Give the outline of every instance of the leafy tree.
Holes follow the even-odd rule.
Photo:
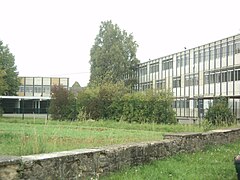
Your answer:
[[[74,95],[69,91],[62,86],[60,86],[55,85],[52,89],[52,95],[50,104],[49,111],[51,115],[52,119],[57,120],[75,120],[76,118],[77,113],[76,112],[76,101]]]
[[[70,89],[72,93],[76,96],[77,96],[77,95],[82,89],[82,88],[78,82],[76,80]]]
[[[120,29],[117,24],[113,24],[112,21],[106,21],[101,23],[99,33],[95,38],[95,42],[91,49],[90,54],[91,57],[90,62],[91,68],[90,85],[99,85],[107,82],[114,83],[118,82],[125,79],[129,79],[127,83],[131,84],[134,83],[134,71],[139,60],[136,57],[136,53],[138,45],[134,39],[132,34],[128,34],[125,30]],[[125,77],[128,76],[128,78]]]
[[[19,82],[17,69],[15,65],[15,61],[14,57],[10,51],[7,45],[5,46],[4,46],[2,41],[0,41],[0,95],[16,95],[16,93],[18,90],[20,82]]]
[[[218,125],[225,124],[230,125],[234,122],[234,118],[235,119],[231,109],[228,106],[228,99],[224,97],[219,97],[215,99],[214,100],[212,106],[211,104],[207,112],[205,117],[208,121],[214,125]]]

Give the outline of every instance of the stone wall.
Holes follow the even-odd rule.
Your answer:
[[[235,129],[217,130],[205,133],[184,133],[168,134],[164,136],[164,140],[160,141],[156,141],[121,145],[110,146],[96,149],[84,149],[44,154],[15,157],[0,157],[0,179],[69,179],[84,179],[97,178],[102,176],[129,166],[134,166],[148,163],[154,160],[158,160],[181,152],[194,152],[202,149],[210,145],[226,144],[240,139],[240,128]]]

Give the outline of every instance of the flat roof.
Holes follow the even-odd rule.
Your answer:
[[[35,100],[33,99],[38,100],[47,100],[51,99],[51,97],[47,97],[35,96],[0,96],[0,99],[17,99],[22,100],[20,99],[29,100]]]

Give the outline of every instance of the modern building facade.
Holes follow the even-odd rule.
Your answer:
[[[199,118],[203,117],[214,97],[223,96],[228,97],[230,107],[238,118],[240,118],[240,34],[233,36],[209,43],[190,49],[185,49],[184,51],[161,57],[138,65],[137,76],[138,82],[134,88],[139,91],[143,91],[147,89],[160,90],[168,90],[172,91],[174,98],[173,108],[176,110],[177,117],[194,117]]]
[[[31,114],[46,114],[49,104],[49,102],[51,98],[51,90],[54,85],[60,86],[58,85],[60,85],[67,89],[69,88],[69,78],[51,77],[19,77],[20,79],[20,83],[19,90],[17,93],[18,96],[0,96],[0,102],[2,107],[5,114],[24,114],[22,113]]]
[[[51,88],[55,85],[59,86],[60,85],[67,89],[68,89],[69,85],[69,78],[51,77],[20,77],[20,81],[21,85],[19,87],[18,95],[21,96],[25,96],[50,97],[51,95]]]

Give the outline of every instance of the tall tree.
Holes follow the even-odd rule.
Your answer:
[[[97,85],[108,82],[115,83],[126,79],[126,76],[128,76],[127,80],[132,79],[136,66],[139,61],[136,57],[136,54],[138,45],[134,39],[132,34],[128,34],[125,30],[120,29],[117,24],[113,24],[112,21],[106,21],[101,23],[99,33],[96,37],[95,42],[91,49],[90,54],[91,57],[90,62],[91,68],[90,85]]]
[[[15,65],[15,59],[13,55],[10,51],[7,45],[5,46],[4,46],[2,41],[0,41],[0,95],[16,95],[16,93],[18,90],[19,86],[19,82],[17,69]]]

